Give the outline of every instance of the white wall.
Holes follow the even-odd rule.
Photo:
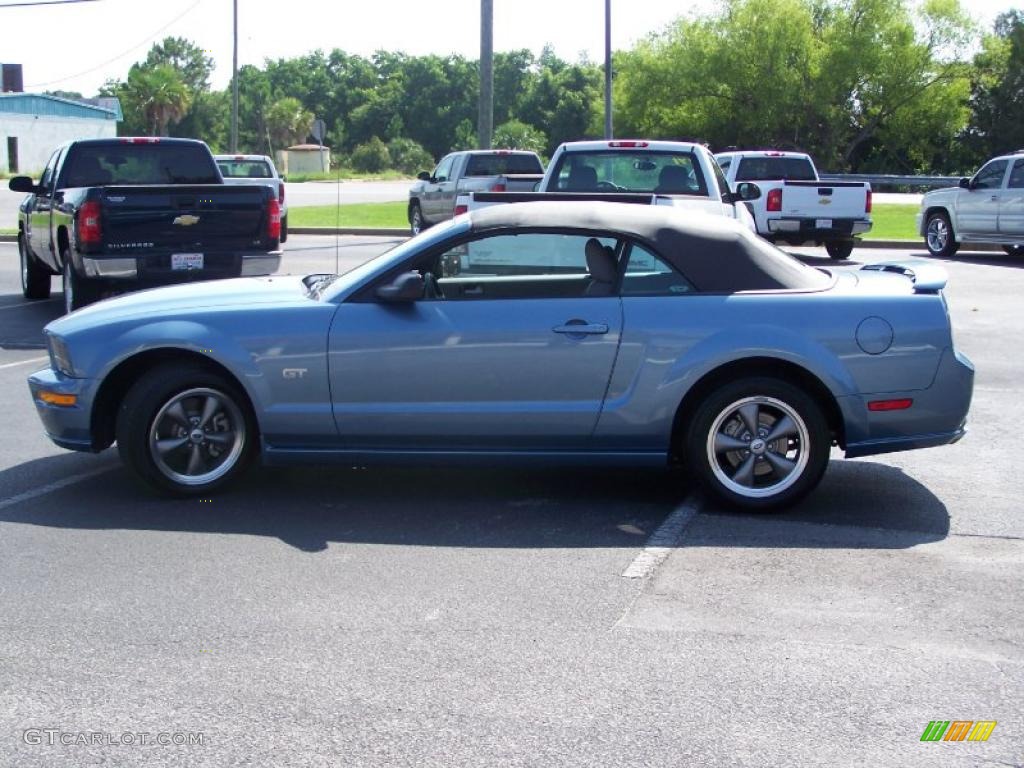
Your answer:
[[[81,118],[24,115],[0,113],[0,169],[7,171],[9,167],[9,160],[7,156],[7,138],[13,136],[18,138],[18,170],[20,174],[38,177],[56,146],[66,141],[74,139],[116,137],[116,121]]]

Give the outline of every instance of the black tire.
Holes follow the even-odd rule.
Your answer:
[[[1024,245],[1004,245],[1003,249],[1007,255],[1012,256],[1024,256]]]
[[[252,460],[258,441],[258,432],[249,401],[235,384],[217,372],[192,363],[159,365],[141,377],[130,389],[119,407],[116,424],[116,440],[121,459],[140,480],[162,493],[184,497],[208,494],[235,480]],[[216,401],[214,409],[206,413],[211,398]]]
[[[282,220],[281,225],[281,229],[279,241],[282,244],[286,242],[288,237],[288,225],[287,214]]]
[[[936,212],[929,215],[926,221],[925,244],[927,249],[932,256],[942,258],[950,257],[956,253],[960,245],[955,239],[948,215],[943,212]]]
[[[65,312],[69,313],[94,302],[100,297],[100,289],[98,285],[91,281],[81,278],[74,269],[69,257],[65,256],[62,276]]]
[[[846,260],[852,253],[854,246],[854,241],[850,240],[841,240],[839,241],[828,241],[824,244],[827,253],[832,260]]]
[[[769,511],[793,505],[817,486],[827,466],[831,444],[831,436],[821,406],[803,390],[785,380],[767,377],[752,377],[725,384],[710,394],[699,404],[685,431],[683,457],[687,468],[698,482],[714,497],[728,505],[750,511]],[[748,418],[755,419],[756,433],[749,428]],[[776,428],[784,430],[772,439],[771,432]]]
[[[51,272],[36,259],[34,255],[30,253],[27,245],[24,240],[24,233],[18,232],[18,245],[22,290],[25,298],[31,300],[49,299],[51,292]]]
[[[424,220],[421,208],[418,202],[414,202],[409,205],[408,217],[412,234],[414,236],[419,234],[430,226]]]

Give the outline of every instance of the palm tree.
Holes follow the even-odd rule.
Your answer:
[[[315,116],[303,107],[302,103],[295,97],[284,97],[273,103],[266,112],[265,118],[268,129],[273,139],[279,147],[286,147],[304,139],[308,136]]]
[[[144,123],[152,136],[166,136],[170,123],[179,121],[186,115],[191,104],[191,93],[176,70],[171,65],[163,64],[151,68],[133,67],[128,76],[127,88],[144,119]]]

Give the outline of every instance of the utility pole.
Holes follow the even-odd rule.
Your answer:
[[[238,152],[238,118],[239,96],[238,69],[238,0],[233,0],[233,67],[232,90],[232,110],[230,140],[230,152],[233,154]]]
[[[612,66],[611,43],[611,0],[605,0],[605,92],[604,96],[605,102],[604,139],[613,139],[612,114]]]
[[[493,130],[493,0],[481,0],[481,32],[480,55],[480,94],[478,124],[478,149],[491,149]]]

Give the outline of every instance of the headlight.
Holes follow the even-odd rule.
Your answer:
[[[51,367],[63,374],[70,377],[74,377],[74,370],[66,343],[61,337],[50,334],[47,334],[47,341],[49,354],[51,362]]]

